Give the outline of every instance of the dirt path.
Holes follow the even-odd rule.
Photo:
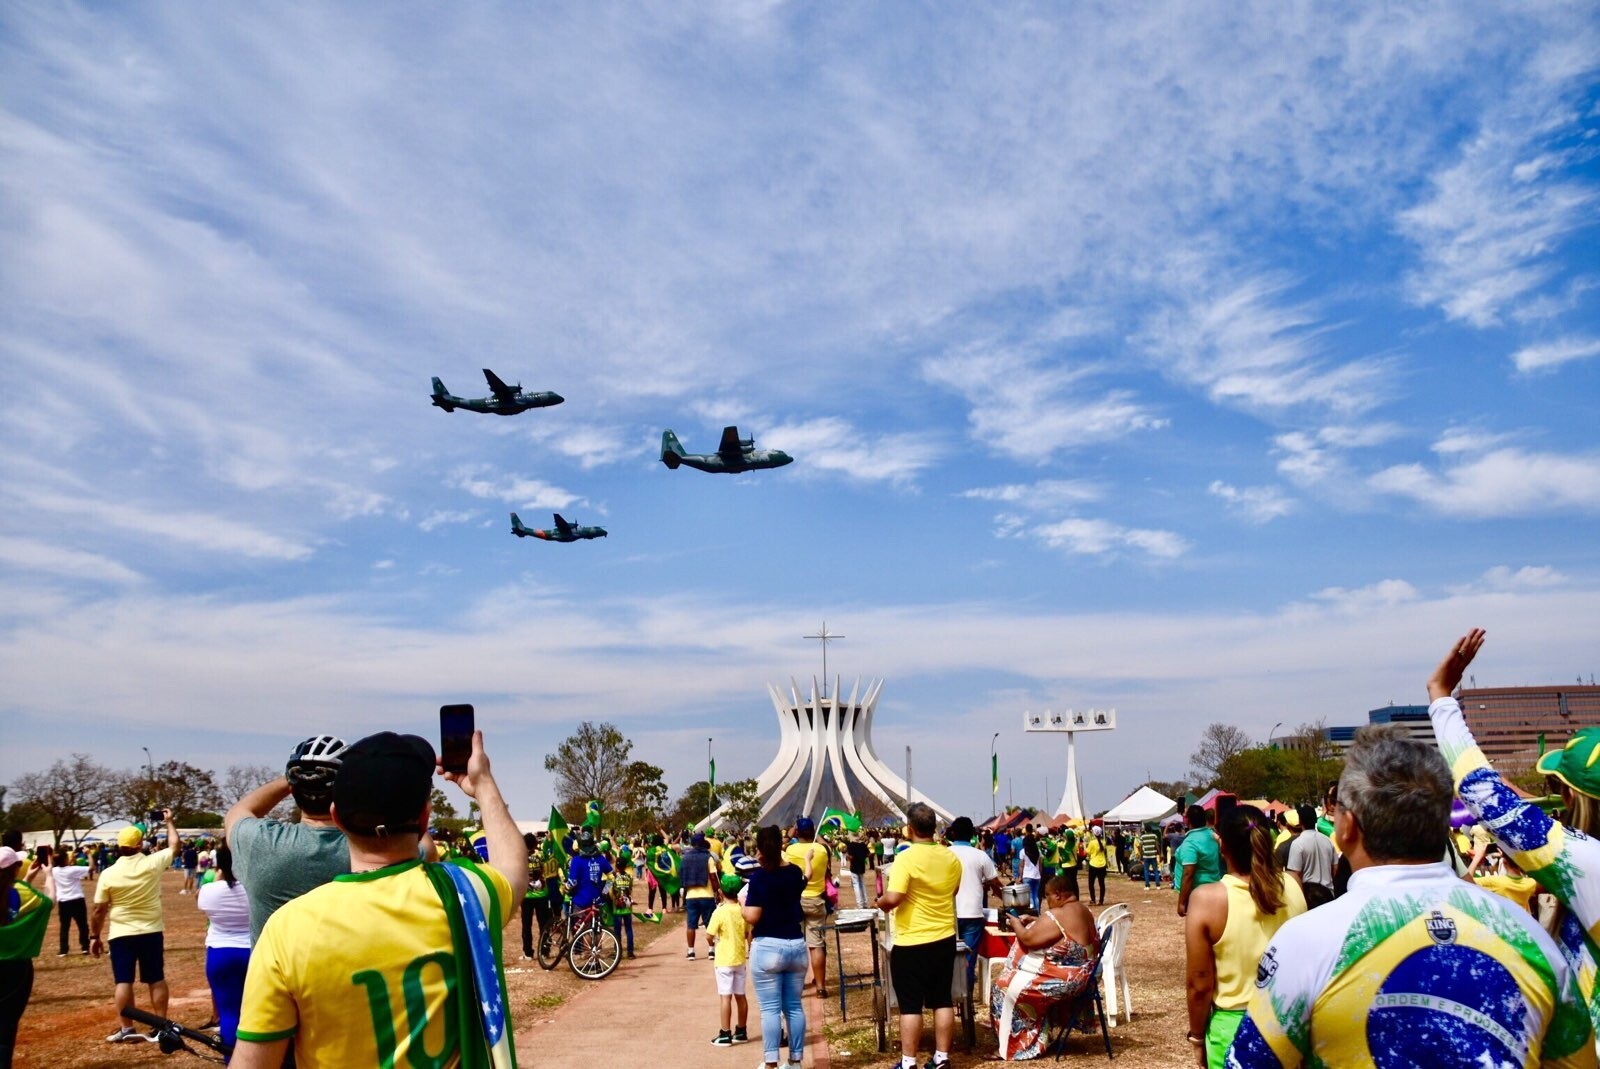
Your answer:
[[[750,1067],[762,1062],[760,1011],[753,990],[748,988],[750,1043],[721,1049],[710,1045],[720,1026],[714,973],[701,936],[696,960],[686,959],[680,914],[668,938],[660,938],[606,980],[587,984],[548,1017],[521,1024],[514,1036],[520,1062],[544,1069],[594,1069],[595,1064],[648,1065],[655,1069],[705,1069],[710,1066]],[[809,1024],[805,1069],[828,1069],[826,1040],[819,1042],[811,1022],[823,1020],[823,1007],[810,993],[804,1002]]]

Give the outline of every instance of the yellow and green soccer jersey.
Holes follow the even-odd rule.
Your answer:
[[[444,1069],[460,1064],[455,1007],[457,970],[448,919],[439,896],[418,860],[367,872],[346,874],[283,905],[269,920],[251,954],[238,1033],[240,1040],[266,1042],[292,1036],[299,1069],[363,1066],[428,1066]],[[493,897],[490,924],[510,916],[510,887],[495,869],[457,863],[487,881]]]
[[[1533,880],[1567,907],[1555,937],[1572,970],[1595,1029],[1600,1033],[1600,987],[1596,981],[1600,952],[1600,842],[1551,819],[1543,810],[1519,798],[1488,762],[1474,740],[1455,698],[1443,697],[1431,703],[1429,713],[1442,752],[1450,767],[1462,802],[1505,853]]]
[[[1347,895],[1284,924],[1263,953],[1248,1011],[1229,1051],[1227,1064],[1235,1069],[1289,1069],[1294,1066],[1387,1069],[1424,1066],[1434,1069],[1530,1069],[1541,1066],[1575,1069],[1597,1065],[1593,1034],[1570,968],[1555,943],[1524,910],[1457,878],[1447,864],[1370,866],[1353,874]]]

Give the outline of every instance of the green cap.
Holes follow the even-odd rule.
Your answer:
[[[720,885],[723,892],[730,895],[737,894],[743,885],[743,881],[741,877],[735,874],[730,873],[720,876]]]
[[[1600,726],[1591,726],[1578,730],[1561,749],[1550,751],[1541,756],[1536,765],[1538,771],[1547,775],[1554,775],[1575,791],[1593,797],[1600,797]]]

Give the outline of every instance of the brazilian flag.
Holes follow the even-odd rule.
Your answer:
[[[592,799],[587,804],[583,826],[592,829],[598,833],[602,820],[602,804],[600,800]]]
[[[649,869],[662,889],[669,899],[678,893],[680,886],[680,857],[668,847],[651,847],[647,859]]]
[[[563,844],[570,830],[568,825],[558,808],[552,806],[545,846],[551,857],[560,864],[563,878],[569,868],[570,858]]]
[[[852,833],[859,832],[861,828],[861,821],[859,816],[845,812],[837,808],[829,807],[824,812],[821,819],[818,823],[819,830],[823,831],[834,830]]]

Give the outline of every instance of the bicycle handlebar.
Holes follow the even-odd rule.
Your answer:
[[[182,1040],[187,1039],[203,1045],[219,1054],[226,1056],[232,1053],[233,1047],[223,1042],[219,1037],[200,1031],[188,1028],[173,1020],[133,1007],[128,1007],[121,1011],[121,1017],[147,1025],[154,1029],[163,1053],[171,1053],[180,1049],[195,1053]]]

